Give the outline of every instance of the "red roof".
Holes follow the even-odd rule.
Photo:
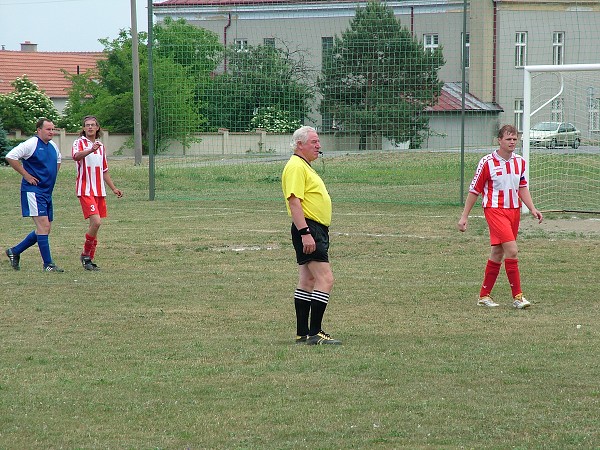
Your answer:
[[[443,112],[462,111],[462,83],[458,82],[448,82],[443,85],[442,90],[435,105],[426,108],[426,111],[433,112]],[[501,107],[495,103],[487,102],[483,102],[473,95],[467,92],[465,95],[465,111],[499,112],[504,111]]]
[[[24,74],[51,98],[64,98],[68,97],[67,90],[72,85],[61,71],[61,68],[72,74],[83,73],[87,70],[95,68],[98,60],[105,57],[103,52],[40,52],[14,51],[0,50],[0,94],[6,94],[15,90],[11,83]]]

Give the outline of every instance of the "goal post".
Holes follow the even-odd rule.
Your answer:
[[[600,213],[600,64],[568,64],[564,65],[536,65],[524,66],[522,130],[522,153],[527,163],[526,174],[534,200],[538,209],[549,211],[563,211]],[[525,205],[522,209],[527,212]]]

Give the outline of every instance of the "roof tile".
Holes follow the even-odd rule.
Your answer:
[[[51,98],[66,98],[71,84],[65,77],[61,70],[63,69],[72,74],[83,73],[89,69],[94,69],[98,60],[105,57],[103,52],[29,52],[0,50],[0,94],[5,94],[15,91],[11,83],[24,74]]]

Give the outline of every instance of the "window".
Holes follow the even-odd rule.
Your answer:
[[[248,46],[248,40],[246,39],[236,39],[235,38],[234,43],[236,50],[241,51],[246,51]]]
[[[589,119],[589,131],[600,132],[600,98],[590,98]]]
[[[470,35],[471,34],[468,33],[464,34],[464,43],[461,45],[465,45],[462,47],[463,53],[462,53],[464,65],[465,69],[470,67]]]
[[[522,99],[515,99],[514,106],[514,125],[517,129],[518,133],[523,131],[523,120],[524,100]]]
[[[515,67],[522,67],[526,65],[527,53],[527,32],[516,32],[515,39]]]
[[[275,48],[275,38],[264,38],[263,41],[263,45],[269,47]]]
[[[564,50],[565,32],[553,32],[553,60],[552,64],[557,65],[564,65]]]
[[[429,51],[433,53],[439,46],[439,38],[438,34],[425,34],[424,37],[424,49]]]
[[[558,98],[554,100],[553,99],[551,106],[551,121],[558,122],[563,122],[564,114],[563,115],[564,107],[564,99],[562,98]]]

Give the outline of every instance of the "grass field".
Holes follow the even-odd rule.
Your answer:
[[[490,310],[474,306],[488,251],[487,230],[477,206],[466,234],[455,231],[460,212],[455,172],[449,175],[442,157],[436,166],[423,167],[408,157],[403,161],[333,158],[318,166],[334,201],[331,256],[336,282],[324,323],[325,330],[345,343],[337,348],[298,346],[293,343],[295,332],[292,296],[297,274],[278,177],[283,163],[192,169],[160,169],[157,173],[157,200],[148,202],[147,169],[125,161],[111,162],[112,178],[125,193],[124,198],[108,197],[109,214],[100,231],[96,260],[102,272],[83,272],[78,259],[86,226],[74,195],[73,164],[65,161],[55,192],[55,220],[51,235],[52,255],[65,274],[43,274],[37,247],[22,254],[20,272],[12,271],[3,251],[33,229],[31,220],[20,218],[18,175],[11,168],[0,167],[0,267],[2,295],[0,305],[0,449],[52,448],[229,449],[600,448],[598,413],[600,406],[600,308],[597,279],[600,232],[597,217],[551,214],[541,227],[525,216],[519,242],[523,286],[533,306],[524,312],[510,308],[510,290],[503,270],[494,292],[501,307]],[[434,201],[418,203],[420,192],[432,186],[443,189]],[[586,225],[572,229],[557,225],[565,223]]]

